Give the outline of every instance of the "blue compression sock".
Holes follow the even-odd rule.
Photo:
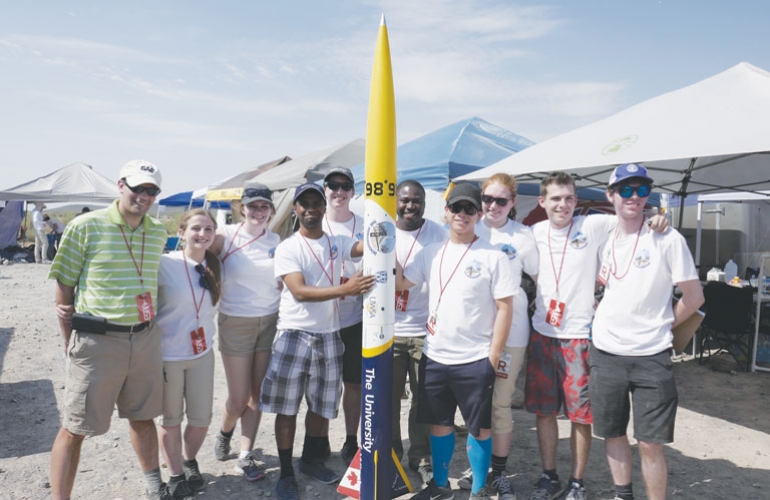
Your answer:
[[[471,466],[473,480],[472,485],[472,491],[475,495],[485,485],[488,470],[490,465],[492,454],[492,441],[491,436],[484,440],[479,440],[475,438],[469,433],[467,437],[467,454],[469,462]]]
[[[455,436],[453,431],[445,436],[437,436],[431,435],[430,438],[434,480],[436,485],[442,487],[446,487],[449,485],[448,476],[449,465],[453,456]]]

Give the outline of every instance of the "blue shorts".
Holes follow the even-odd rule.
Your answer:
[[[260,403],[260,409],[265,412],[286,415],[297,415],[302,398],[306,399],[308,409],[324,418],[331,419],[336,418],[342,393],[341,377],[343,345],[338,332],[324,333],[313,333],[297,330],[284,330],[278,332],[267,372],[262,387]]]
[[[460,365],[447,365],[436,362],[423,355],[419,363],[417,423],[447,426],[453,426],[456,409],[459,408],[469,432],[475,437],[479,436],[481,429],[491,429],[491,412],[495,372],[488,358]]]

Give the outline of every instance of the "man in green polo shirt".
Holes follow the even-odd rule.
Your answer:
[[[62,426],[55,440],[51,455],[50,481],[53,500],[67,500],[71,495],[84,437],[107,433],[114,406],[118,407],[119,417],[129,419],[131,441],[147,481],[147,496],[151,499],[171,498],[160,476],[156,428],[152,419],[162,413],[163,370],[160,335],[151,335],[148,325],[154,314],[159,263],[167,236],[164,226],[158,221],[146,215],[160,191],[161,175],[157,167],[146,161],[134,160],[121,167],[118,183],[120,198],[107,208],[90,212],[74,219],[65,230],[48,278],[56,279],[57,314],[68,360]]]

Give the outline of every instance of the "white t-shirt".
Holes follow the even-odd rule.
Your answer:
[[[446,365],[464,364],[488,357],[497,311],[494,300],[513,296],[520,283],[520,276],[514,276],[508,261],[504,254],[483,239],[477,239],[469,249],[469,244],[456,244],[451,242],[435,243],[424,248],[418,253],[411,265],[405,269],[405,277],[417,286],[429,282],[429,310],[436,320],[433,334],[427,333],[423,353],[433,360]],[[440,292],[445,287],[443,296]]]
[[[628,356],[646,356],[659,353],[671,347],[673,337],[671,329],[674,319],[672,304],[673,286],[681,282],[699,279],[689,248],[680,233],[672,229],[663,234],[649,232],[644,226],[637,242],[637,235],[630,235],[616,240],[613,233],[602,248],[602,263],[615,270],[616,276],[610,275],[603,298],[596,312],[593,327],[593,343],[598,348],[613,354]]]
[[[324,217],[324,222],[323,226],[324,232],[330,235],[344,235],[359,240],[363,239],[364,220],[359,216],[353,213],[353,217],[349,221],[342,223],[329,220],[328,215]],[[363,300],[363,296],[339,298],[340,327],[345,328],[356,324],[362,322]],[[349,278],[362,268],[362,260],[356,262],[343,262],[342,278]],[[341,284],[340,277],[335,276],[336,284]]]
[[[280,242],[279,236],[266,228],[264,233],[253,242],[254,237],[246,232],[239,224],[225,226],[225,238],[219,258],[222,263],[223,295],[218,309],[227,315],[239,317],[263,317],[277,312],[280,299],[280,289],[276,280],[270,279],[274,274],[274,256],[276,248]]]
[[[422,337],[426,335],[425,325],[429,315],[429,302],[428,283],[424,282],[402,293],[402,305],[405,301],[405,310],[401,310],[397,307],[395,313],[395,327],[394,334],[398,337]],[[448,230],[431,220],[425,219],[421,228],[413,231],[408,231],[397,229],[396,234],[396,257],[399,263],[405,268],[410,266],[421,249],[434,243],[444,243],[448,237]]]
[[[514,220],[508,220],[505,225],[500,228],[491,228],[482,220],[477,223],[475,231],[478,236],[488,241],[505,255],[512,268],[512,273],[520,278],[523,271],[532,276],[537,274],[539,263],[537,247],[530,228]],[[519,286],[514,294],[513,303],[513,320],[507,342],[507,347],[526,347],[529,341],[530,331],[529,317],[527,313],[528,305],[527,296],[524,290]]]
[[[212,348],[214,342],[216,306],[212,305],[211,295],[200,286],[200,275],[195,269],[197,262],[187,258],[187,273],[182,250],[162,255],[158,275],[158,310],[154,321],[163,333],[161,342],[164,361],[173,361],[193,359],[202,356]],[[195,354],[191,332],[196,331],[203,326],[205,342],[205,349]],[[200,310],[196,315],[196,302]]]
[[[589,339],[591,325],[594,313],[594,292],[598,266],[598,252],[608,233],[615,225],[617,217],[607,215],[575,216],[572,224],[560,229],[552,228],[547,220],[535,224],[532,229],[539,253],[539,266],[537,286],[536,308],[532,322],[533,328],[539,333],[548,337],[566,339]],[[548,323],[546,319],[547,310],[552,299],[565,304],[560,326],[555,326]],[[559,277],[557,294],[557,275]]]
[[[330,236],[325,234],[319,239],[304,238],[298,231],[279,244],[275,253],[275,278],[281,278],[289,273],[301,272],[306,285],[317,287],[329,287],[338,284],[343,261],[351,261],[350,253],[357,240],[344,236]],[[299,330],[315,333],[328,333],[338,331],[340,327],[338,305],[337,299],[320,302],[298,302],[285,284],[281,293],[278,326],[279,330]]]

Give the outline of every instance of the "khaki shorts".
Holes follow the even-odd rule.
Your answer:
[[[161,414],[163,402],[163,365],[161,347],[161,329],[151,327],[135,334],[111,332],[103,334],[73,332],[69,349],[69,362],[67,366],[63,426],[73,434],[88,436],[102,435],[108,431],[114,407],[117,403],[119,417],[134,420],[150,420]]]
[[[157,422],[164,427],[173,427],[181,424],[186,414],[188,425],[203,428],[208,427],[212,419],[213,394],[214,386],[214,365],[215,357],[212,349],[205,354],[195,359],[176,361],[164,361],[164,368],[163,415]]]
[[[278,313],[259,317],[245,317],[229,316],[219,311],[218,320],[219,342],[219,349],[221,353],[236,356],[249,356],[258,351],[269,351],[272,347],[276,332]]]
[[[510,363],[508,369],[507,378],[496,377],[494,382],[492,406],[492,432],[495,434],[506,434],[513,432],[513,422],[511,406],[513,402],[513,398],[516,388],[516,381],[525,361],[527,348],[525,347],[508,347],[506,346],[502,352],[511,356]]]

